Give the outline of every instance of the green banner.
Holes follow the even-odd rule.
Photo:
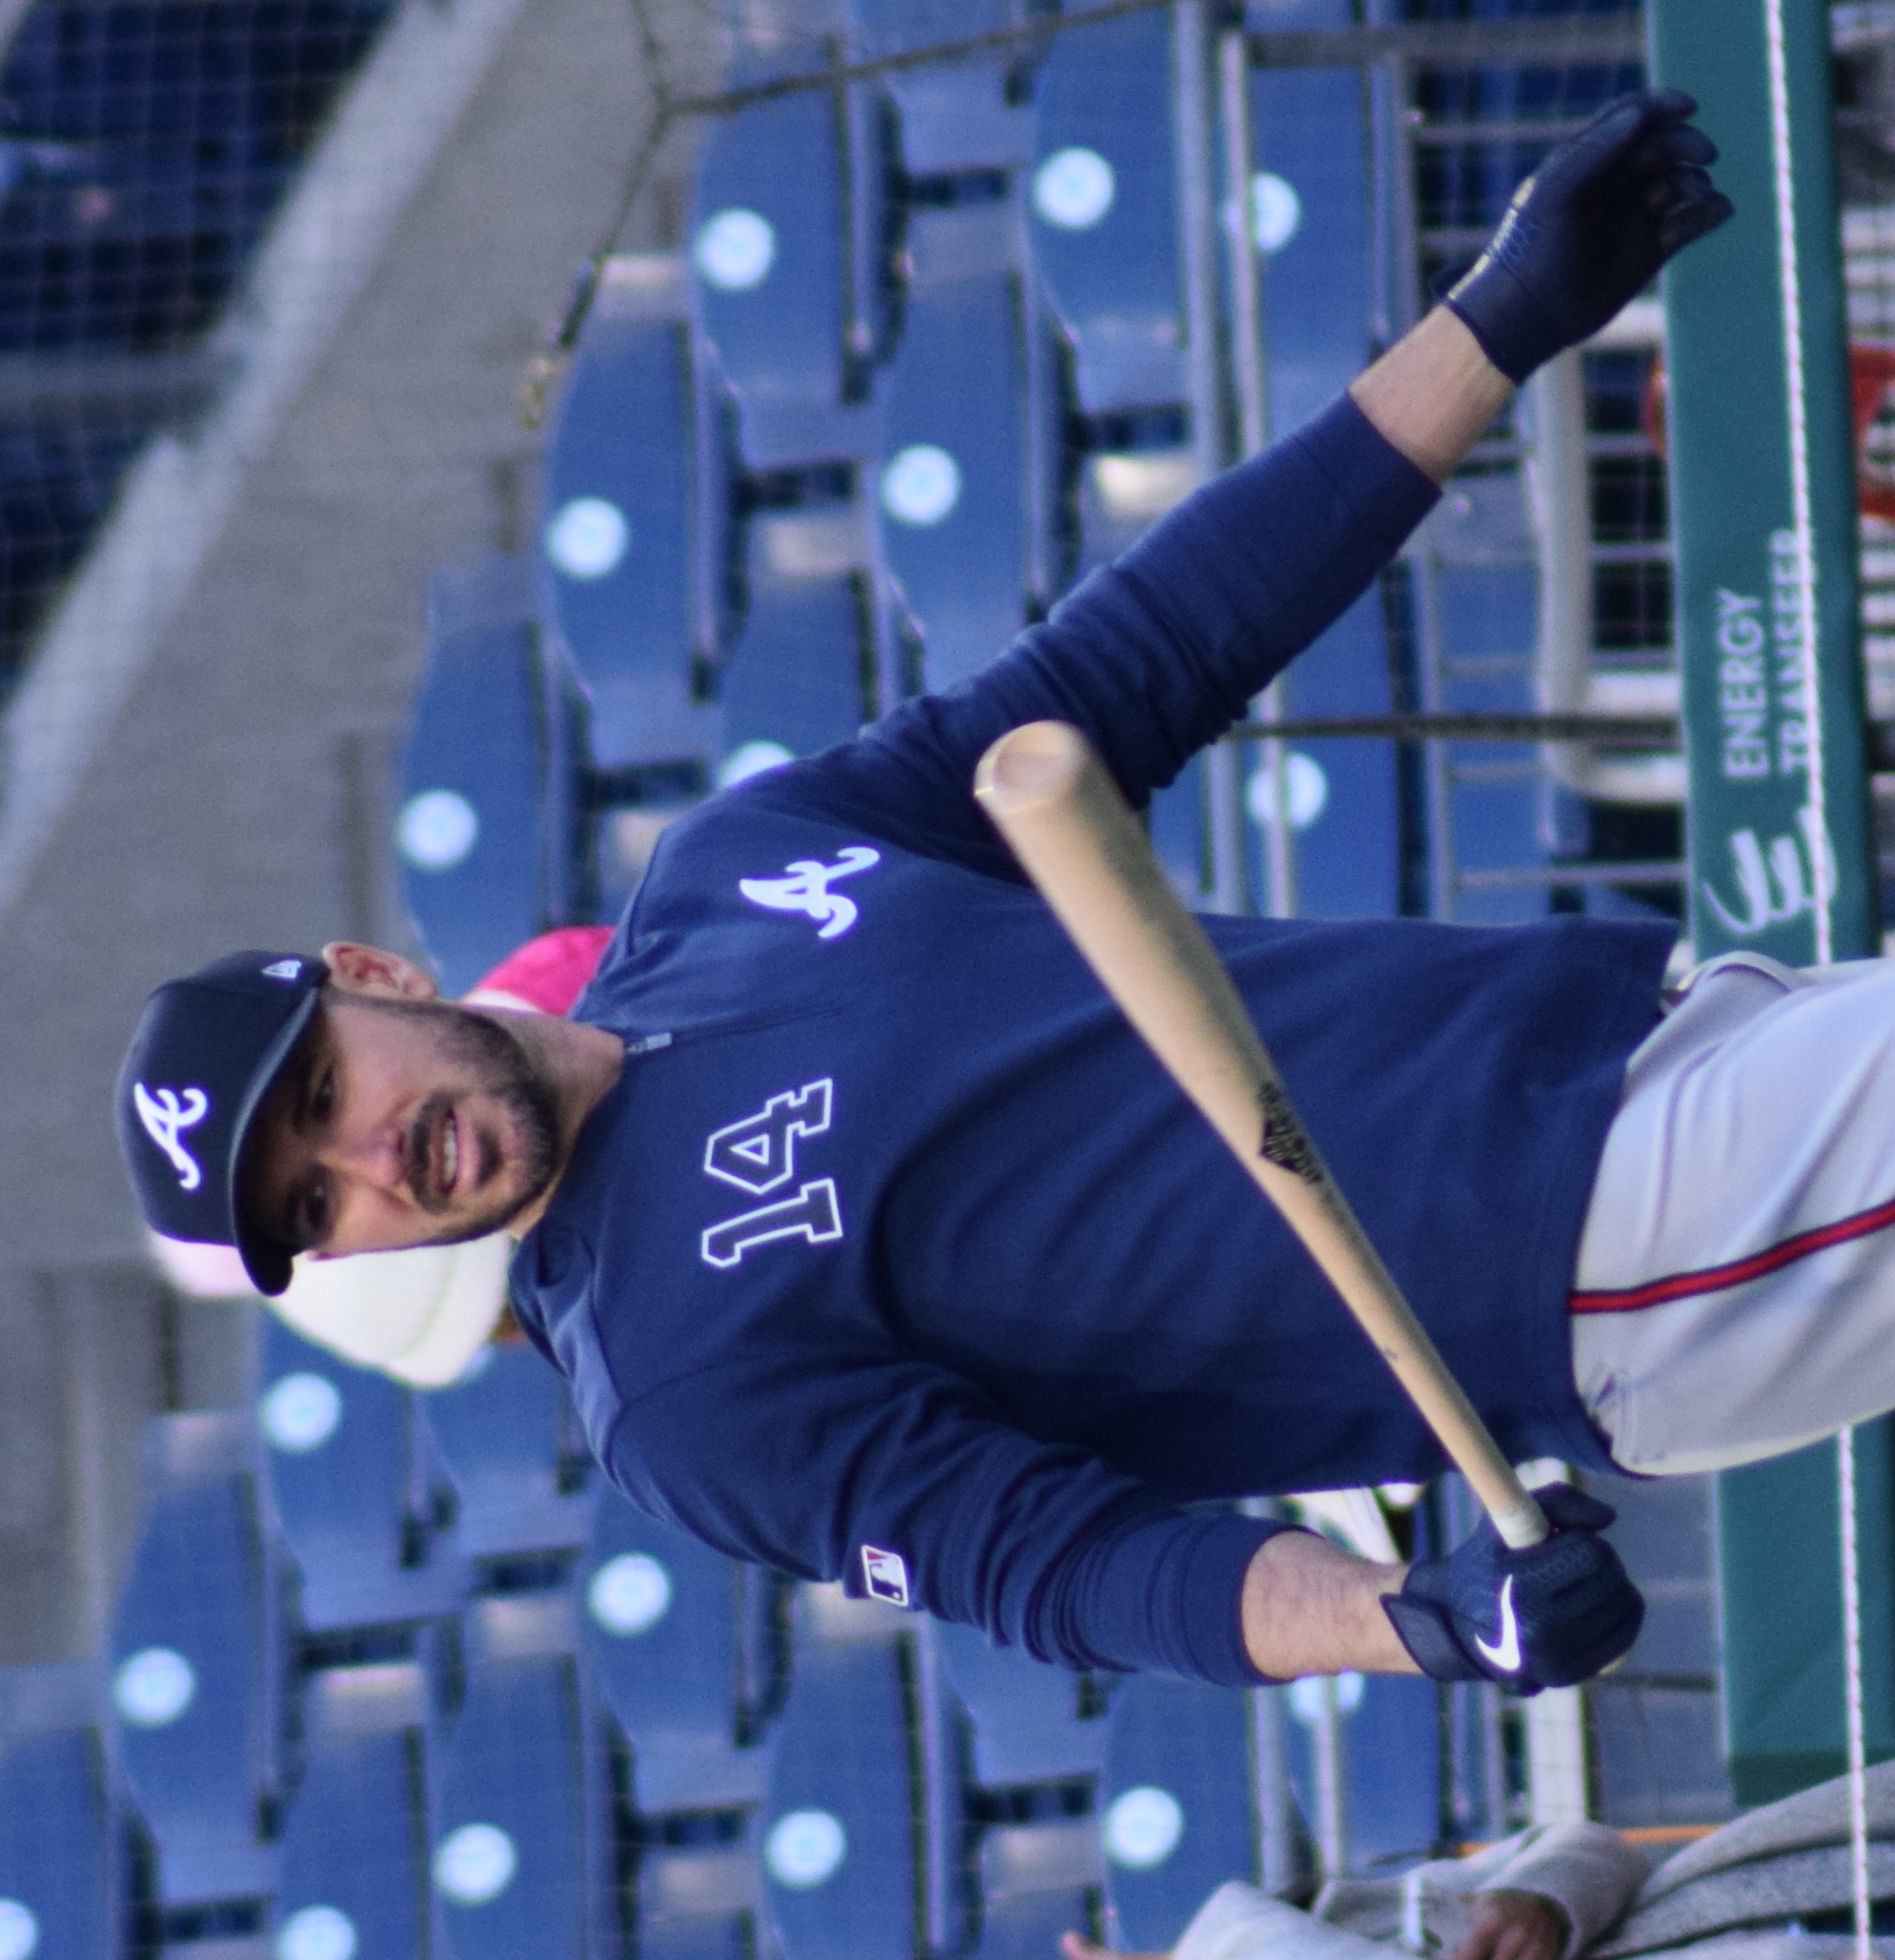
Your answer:
[[[1689,923],[1697,958],[1746,947],[1802,965],[1867,955],[1879,947],[1877,883],[1864,740],[1854,469],[1828,72],[1827,9],[1809,0],[1649,0],[1653,78],[1692,92],[1723,156],[1714,172],[1738,208],[1729,225],[1683,253],[1665,276],[1672,527],[1677,557],[1676,614],[1689,781]],[[1739,1802],[1763,1803],[1840,1772],[1845,1757],[1836,1446],[1826,1445],[1718,1479],[1717,1526],[1725,1733]],[[1895,1750],[1895,1690],[1889,1650],[1895,1586],[1889,1426],[1885,1421],[1857,1433],[1867,1737],[1871,1761]]]
[[[1676,632],[1683,679],[1689,789],[1690,929],[1698,958],[1746,947],[1802,965],[1873,953],[1880,938],[1864,742],[1853,454],[1829,92],[1826,10],[1806,0],[1651,0],[1653,75],[1698,97],[1701,122],[1723,152],[1714,173],[1737,205],[1734,220],[1681,255],[1665,276],[1672,526],[1677,558]]]

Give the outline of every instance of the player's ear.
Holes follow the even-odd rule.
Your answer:
[[[320,949],[333,985],[343,992],[428,1001],[438,998],[438,986],[431,973],[401,955],[350,941],[331,941]]]

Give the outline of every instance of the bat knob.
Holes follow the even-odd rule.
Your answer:
[[[978,764],[974,784],[977,797],[998,816],[1038,807],[1069,795],[1091,759],[1088,745],[1079,730],[1063,722],[1045,720],[1018,726],[990,746]]]

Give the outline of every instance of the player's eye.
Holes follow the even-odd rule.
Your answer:
[[[309,1100],[309,1114],[313,1121],[320,1122],[327,1121],[333,1114],[336,1101],[335,1071],[333,1065],[325,1065],[319,1070]]]
[[[319,1172],[312,1177],[304,1188],[301,1201],[301,1240],[305,1246],[318,1246],[324,1242],[333,1224],[333,1195],[331,1182],[326,1173]]]

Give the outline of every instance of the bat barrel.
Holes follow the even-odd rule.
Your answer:
[[[1015,729],[989,749],[976,773],[976,794],[1081,953],[1141,1037],[1282,1215],[1341,1296],[1488,1512],[1504,1542],[1519,1549],[1542,1541],[1549,1528],[1371,1244],[1306,1132],[1239,994],[1200,926],[1165,879],[1136,818],[1080,732],[1064,724],[1041,721]]]

